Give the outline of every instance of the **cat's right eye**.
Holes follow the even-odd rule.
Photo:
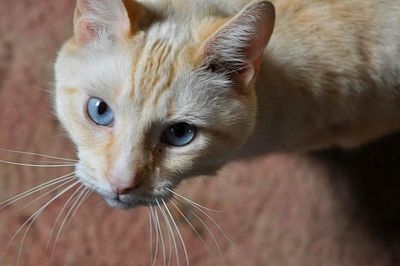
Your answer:
[[[98,98],[93,97],[88,100],[87,107],[87,112],[89,117],[95,124],[103,126],[110,126],[113,124],[114,120],[114,113],[106,102]]]

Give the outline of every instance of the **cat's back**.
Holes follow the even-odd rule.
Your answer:
[[[272,0],[276,10],[276,21],[274,35],[278,38],[272,38],[279,41],[283,39],[299,42],[297,43],[288,43],[288,45],[302,44],[307,43],[311,46],[309,50],[319,51],[325,44],[327,48],[333,50],[341,50],[342,53],[348,53],[352,50],[364,51],[369,56],[373,57],[376,52],[386,51],[398,54],[400,51],[400,31],[398,30],[400,23],[400,1],[396,0],[381,1],[365,0],[355,0],[341,1],[335,0],[327,1],[305,0]],[[284,42],[280,42],[279,45],[284,46]],[[269,46],[274,45],[272,41]]]
[[[279,136],[287,134],[289,126],[283,121],[296,121],[297,132],[305,132],[302,141],[306,144],[321,138],[317,147],[327,146],[332,143],[342,146],[354,146],[392,131],[400,129],[400,37],[400,1],[396,0],[383,1],[361,0],[338,1],[340,0],[325,1],[305,0],[301,1],[289,0],[275,0],[276,20],[274,31],[265,53],[264,68],[259,75],[258,90],[264,104],[276,108],[268,114],[267,120],[273,120],[276,113],[285,114],[286,118],[268,130],[277,131]],[[289,136],[285,139],[298,139],[293,136]]]
[[[293,66],[293,75],[313,77],[317,79],[314,84],[325,86],[325,80],[329,80],[335,75],[345,83],[347,78],[359,79],[361,87],[353,86],[352,90],[375,89],[370,86],[364,86],[363,81],[367,83],[373,82],[376,88],[382,87],[386,89],[400,89],[400,33],[398,29],[400,25],[400,1],[396,0],[383,1],[361,0],[338,1],[292,0],[274,0],[276,11],[276,21],[274,33],[267,49],[276,62],[283,65],[287,64]]]

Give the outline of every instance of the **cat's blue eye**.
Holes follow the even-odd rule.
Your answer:
[[[174,146],[179,147],[185,146],[191,143],[195,137],[196,133],[196,128],[193,126],[187,123],[181,122],[168,127],[163,133],[162,139],[164,143]]]
[[[95,123],[102,126],[110,126],[114,121],[114,114],[113,112],[107,103],[102,100],[98,98],[90,98],[88,101],[87,108],[87,112],[89,116],[90,119]]]

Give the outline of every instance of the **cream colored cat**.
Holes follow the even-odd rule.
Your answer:
[[[102,195],[111,206],[127,208],[142,204],[152,204],[171,195],[171,191],[182,179],[200,174],[212,173],[237,154],[244,156],[283,151],[305,151],[333,146],[352,147],[400,128],[400,2],[396,0],[349,0],[345,1],[289,0],[264,1],[170,0],[78,0],[74,21],[74,36],[63,46],[56,63],[56,91],[55,104],[57,115],[77,147],[79,162],[76,167],[76,173],[84,184]]]

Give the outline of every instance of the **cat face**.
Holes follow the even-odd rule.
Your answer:
[[[266,18],[273,21],[273,12],[270,5],[263,1],[247,7],[231,20],[212,18],[197,19],[196,23],[184,23],[181,16],[154,20],[143,30],[139,29],[135,16],[142,5],[108,0],[78,1],[74,22],[74,37],[63,46],[56,63],[56,88],[55,107],[57,115],[77,148],[79,161],[76,167],[76,174],[84,184],[101,194],[112,207],[128,208],[143,204],[154,204],[157,199],[167,199],[170,195],[169,189],[173,189],[182,179],[196,175],[212,173],[225,163],[244,142],[251,133],[255,124],[256,98],[252,85],[262,52],[272,30],[272,26],[260,26]],[[232,46],[230,38],[241,33],[243,37]],[[254,30],[260,30],[260,36],[254,36]]]

